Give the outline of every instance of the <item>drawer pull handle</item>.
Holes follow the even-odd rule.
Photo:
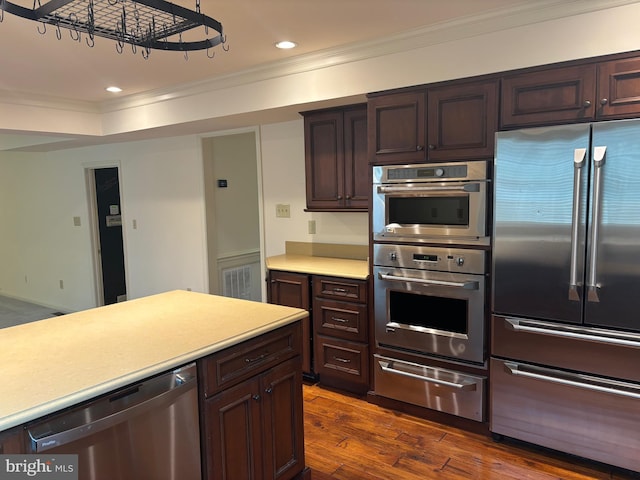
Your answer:
[[[267,357],[269,353],[267,352],[265,352],[257,357],[251,358],[247,358],[245,359],[245,363],[250,364],[260,361]]]
[[[335,287],[333,290],[334,293],[347,293],[347,289],[338,287]]]
[[[545,335],[593,342],[594,343],[640,348],[640,335],[631,333],[621,332],[614,332],[606,330],[594,328],[586,328],[555,324],[547,322],[521,319],[509,317],[505,317],[505,326],[513,331]]]
[[[341,318],[337,317],[331,317],[332,321],[342,323],[348,323],[350,322],[346,319]]]
[[[379,361],[378,362],[381,368],[384,372],[410,378],[451,388],[463,391],[476,391],[476,384],[472,382],[463,381],[463,383],[458,383],[452,382],[417,374],[411,372],[395,369],[389,362]]]
[[[640,392],[622,390],[615,387],[628,387],[626,388],[637,390],[634,385],[621,382],[610,382],[603,379],[599,379],[585,375],[574,375],[566,374],[566,378],[555,377],[548,373],[536,373],[532,371],[527,371],[521,370],[519,365],[515,363],[505,362],[504,364],[506,372],[512,375],[540,380],[558,384],[580,388],[587,390],[601,392],[636,399],[640,399]],[[589,380],[595,382],[590,384]]]
[[[338,357],[334,356],[333,355],[333,360],[338,361],[336,362],[347,363],[351,363],[351,360]]]

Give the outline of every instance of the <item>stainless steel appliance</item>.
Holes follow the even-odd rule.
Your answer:
[[[640,120],[562,126],[498,133],[495,166],[495,227],[493,253],[493,297],[490,428],[494,432],[632,470],[639,470],[640,432],[640,325],[640,133]]]
[[[196,365],[192,364],[119,391],[63,413],[48,417],[27,427],[32,453],[67,453],[78,454],[78,478],[82,480],[201,480],[201,468]]]
[[[374,241],[390,241],[396,243],[415,243],[426,242],[489,245],[489,238],[487,229],[488,173],[488,163],[484,161],[373,167],[373,197],[372,217]]]
[[[374,256],[374,303],[376,340],[379,345],[397,347],[416,352],[454,359],[482,363],[485,358],[484,326],[485,322],[485,252],[479,250],[403,245],[375,244],[373,248]]]
[[[485,377],[463,373],[455,370],[463,362],[483,364],[485,357],[486,252],[480,250],[412,245],[374,244],[374,305],[376,346],[391,353],[387,355],[374,354],[374,372],[375,394],[479,421],[484,421],[484,391]],[[428,357],[452,362],[451,369],[428,365]],[[419,361],[411,362],[391,356],[396,352],[417,355]]]

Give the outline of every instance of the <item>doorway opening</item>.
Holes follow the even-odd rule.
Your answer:
[[[119,171],[118,167],[106,167],[104,168],[89,168],[85,170],[89,195],[89,208],[92,226],[92,243],[94,255],[94,264],[97,300],[97,306],[107,305],[127,300],[124,246],[123,237]]]
[[[252,131],[227,132],[222,135],[202,139],[206,220],[209,293],[261,302],[263,295],[262,226],[260,206],[260,189],[258,147],[258,132]]]

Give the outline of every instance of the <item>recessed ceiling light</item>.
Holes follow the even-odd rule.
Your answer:
[[[298,45],[294,42],[290,41],[280,41],[275,44],[276,47],[280,49],[291,49],[297,46]]]
[[[106,88],[106,90],[112,93],[117,93],[122,92],[122,89],[116,86],[110,86]]]

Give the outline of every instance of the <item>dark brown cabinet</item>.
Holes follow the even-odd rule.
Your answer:
[[[408,92],[387,94],[380,96],[370,96],[368,105],[369,125],[369,148],[372,162],[378,164],[421,163],[428,161],[437,162],[485,158],[493,156],[494,136],[498,126],[498,80],[491,79],[483,81],[456,83]]]
[[[427,115],[428,161],[465,160],[492,157],[494,153],[494,140],[498,125],[498,80],[488,80],[488,81],[438,87],[428,89],[427,94],[428,102]]]
[[[367,147],[367,122],[366,105],[359,105],[354,107],[307,112],[303,113],[304,122],[307,211],[366,211],[368,206],[369,186]]]
[[[23,427],[16,427],[0,433],[0,454],[19,454],[25,452],[24,441],[24,432]]]
[[[426,94],[423,89],[409,92],[385,94],[380,96],[371,96],[368,100],[368,147],[372,162],[378,164],[405,163],[423,163],[426,159],[426,134],[425,121]]]
[[[605,62],[598,64],[598,94],[597,101],[599,110],[598,118],[634,118],[640,115],[640,58],[630,58]]]
[[[366,281],[333,277],[313,276],[313,309],[315,369],[319,376],[319,384],[338,388],[356,393],[365,393],[369,388],[368,308],[367,301],[368,284]]]
[[[279,271],[269,271],[268,300],[269,303],[293,307],[311,311],[310,292],[310,279],[309,275],[298,273]],[[303,339],[302,356],[302,372],[309,374],[313,373],[312,360],[312,336],[311,321],[309,317],[302,321],[302,335]]]
[[[579,122],[603,119],[631,118],[640,115],[640,58],[628,58],[603,62],[557,67],[540,70],[527,71],[504,76],[502,86],[501,127],[505,128]]]
[[[210,480],[233,480],[237,479],[260,480],[288,480],[304,476],[304,455],[302,377],[300,359],[301,330],[298,323],[277,330],[212,355],[202,360],[204,383],[204,434],[206,477]]]

